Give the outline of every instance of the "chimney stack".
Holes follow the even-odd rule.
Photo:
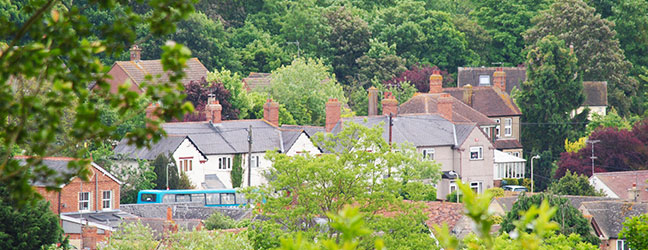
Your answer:
[[[437,112],[444,118],[452,122],[453,120],[453,109],[452,105],[453,103],[453,99],[449,94],[445,93],[443,93],[439,98],[437,101]]]
[[[132,46],[129,51],[130,51],[130,60],[132,61],[139,62],[141,57],[141,53],[142,49],[136,44]]]
[[[429,93],[441,93],[442,91],[442,81],[443,79],[441,75],[439,70],[434,70],[432,75],[430,76],[429,81]]]
[[[493,82],[495,87],[500,89],[502,92],[506,92],[506,74],[501,67],[498,67],[494,73],[493,74]]]
[[[637,189],[637,184],[635,183],[634,182],[632,188],[628,189],[628,197],[629,201],[637,202],[639,194],[639,189]]]
[[[150,103],[145,110],[146,114],[146,118],[153,120],[157,119],[159,117],[155,114],[155,110],[159,107],[159,104],[157,103]]]
[[[279,105],[276,101],[275,103],[271,98],[269,98],[263,107],[264,113],[263,111],[264,119],[266,121],[275,126],[279,126]]]
[[[215,97],[213,94],[209,94],[208,100],[208,104],[206,106],[206,115],[207,121],[210,121],[215,124],[217,123],[221,123],[222,119],[221,113],[222,111],[222,105],[220,105],[218,99],[217,101]]]
[[[472,106],[472,101],[473,89],[472,85],[468,84],[463,87],[463,102],[470,106]]]
[[[341,105],[337,98],[330,98],[328,102],[326,104],[326,108],[325,112],[326,112],[325,124],[325,128],[326,132],[331,132],[332,130],[341,118]]]
[[[392,92],[386,92],[385,91],[383,100],[381,101],[382,107],[383,115],[389,115],[390,113],[394,115],[394,116],[398,114],[398,102],[393,95]]]
[[[378,97],[378,89],[372,86],[368,90],[368,114],[369,116],[373,116],[378,115],[378,101],[377,103]]]

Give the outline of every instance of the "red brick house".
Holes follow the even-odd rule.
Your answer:
[[[165,82],[168,81],[168,74],[164,71],[160,60],[140,60],[141,50],[136,44],[130,50],[130,61],[116,61],[112,66],[108,74],[113,78],[106,81],[111,85],[110,90],[113,94],[117,91],[118,87],[128,81],[131,83],[131,90],[141,93],[144,91],[140,85],[148,75],[152,76],[154,80],[159,76],[159,81]],[[182,83],[186,85],[191,81],[197,81],[204,77],[207,78],[208,69],[196,58],[192,58],[187,61],[184,71],[186,75],[182,80]]]

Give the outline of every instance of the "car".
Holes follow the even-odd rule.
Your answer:
[[[506,191],[521,192],[528,192],[528,189],[526,187],[517,185],[507,185],[502,187],[502,189]]]

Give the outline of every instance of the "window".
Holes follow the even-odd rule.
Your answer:
[[[479,160],[483,159],[483,147],[481,146],[477,146],[479,147],[471,147],[470,150],[470,160]]]
[[[488,75],[480,75],[479,78],[479,85],[482,86],[489,86],[490,84],[490,76]]]
[[[181,171],[183,171],[183,162],[181,159],[179,162],[179,168],[177,168]]]
[[[423,152],[423,158],[429,160],[434,160],[435,156],[435,149],[424,149]]]
[[[520,157],[520,156],[519,152],[513,152],[512,155],[516,157]]]
[[[221,157],[220,159],[219,157],[219,162],[218,169],[225,170],[230,170],[231,168],[231,158],[229,157]]]
[[[112,191],[110,190],[106,191],[103,191],[102,194],[102,209],[106,210],[112,208]]]
[[[251,159],[251,167],[259,167],[259,156],[252,156]]]
[[[449,187],[450,194],[451,193],[457,190],[457,186],[455,182],[454,181],[450,182]]]
[[[470,185],[470,187],[475,193],[480,194],[482,189],[482,182],[471,182]]]
[[[79,195],[79,211],[89,211],[90,209],[90,193],[88,192],[80,192]]]
[[[620,250],[632,250],[627,246],[629,245],[625,244],[625,240],[619,239],[617,241],[617,248],[615,249]]]
[[[144,202],[155,202],[156,200],[156,195],[154,194],[142,194],[141,197],[141,201]]]
[[[489,139],[491,136],[490,131],[490,127],[483,127],[482,129]]]
[[[495,137],[498,138],[500,137],[500,119],[495,119],[495,123],[497,123],[496,127],[495,128]]]
[[[194,161],[190,160],[189,161],[189,171],[192,171],[192,162]]]
[[[511,118],[507,118],[503,121],[505,121],[505,136],[511,136],[512,134],[512,120]]]

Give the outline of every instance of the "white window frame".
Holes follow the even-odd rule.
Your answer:
[[[102,192],[102,210],[111,210],[113,205],[113,194],[112,190],[105,190],[103,191]],[[106,198],[106,194],[108,194],[108,198]],[[106,207],[106,203],[108,204]]]
[[[473,146],[475,147],[470,147],[470,156],[469,154],[470,160],[483,160],[483,146]],[[473,157],[473,153],[477,153],[477,157],[475,158]]]
[[[78,195],[78,204],[79,204],[78,208],[80,212],[83,211],[90,211],[91,209],[91,192],[79,192]],[[88,204],[85,206],[81,205],[83,204]],[[86,196],[88,197],[83,197]],[[87,199],[82,199],[85,198]]]
[[[512,134],[512,118],[506,118],[504,119],[505,125],[504,124],[505,129],[505,136],[510,137]]]
[[[490,128],[491,127],[483,127],[482,129],[489,139],[491,137]]]
[[[218,170],[231,170],[231,157],[228,156],[218,157]]]
[[[491,84],[490,75],[479,75],[479,86],[490,86]]]
[[[498,138],[500,137],[500,126],[501,122],[500,119],[495,119],[495,121],[497,124],[495,127],[495,137]]]
[[[431,149],[423,149],[422,151],[423,155],[423,159],[430,160],[435,160],[435,149],[433,148],[429,148]]]
[[[617,239],[616,249],[619,250],[631,250],[630,248],[626,247],[626,244],[624,239]]]
[[[457,192],[458,190],[458,188],[456,182],[452,181],[449,184],[449,193],[451,193],[456,190]]]
[[[481,181],[477,181],[475,182],[471,182],[470,185],[471,190],[475,191],[476,188],[476,192],[474,193],[481,194],[483,189]]]
[[[259,158],[258,154],[257,156],[252,155],[254,156],[251,156],[251,167],[259,167]]]

